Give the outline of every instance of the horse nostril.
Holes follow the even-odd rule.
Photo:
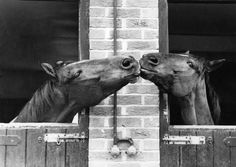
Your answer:
[[[153,56],[149,58],[149,63],[153,65],[157,65],[159,62],[159,61],[155,56],[154,58]]]
[[[127,58],[123,60],[121,64],[124,69],[127,69],[132,67],[132,59],[128,58]]]

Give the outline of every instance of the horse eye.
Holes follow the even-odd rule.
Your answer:
[[[186,63],[190,66],[189,67],[193,68],[194,66],[193,62],[189,61]]]
[[[127,68],[131,67],[132,63],[131,59],[124,59],[122,62],[122,67]]]
[[[153,56],[149,58],[149,62],[154,65],[156,65],[160,62],[159,61],[155,56],[154,58]]]
[[[74,77],[79,77],[82,72],[82,70],[78,70],[74,75]]]

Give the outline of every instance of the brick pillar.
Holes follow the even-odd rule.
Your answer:
[[[128,85],[118,92],[118,133],[120,137],[132,137],[138,150],[138,154],[133,157],[129,157],[123,152],[120,157],[114,158],[108,153],[112,145],[112,96],[107,98],[98,105],[92,108],[90,114],[90,130],[89,153],[89,167],[157,167],[159,164],[159,132],[158,90],[155,85],[145,80],[140,79],[138,83]],[[138,59],[145,53],[158,51],[158,0],[118,0],[118,55],[131,55]],[[113,11],[112,4],[113,0],[90,0],[90,59],[113,56],[113,18]]]

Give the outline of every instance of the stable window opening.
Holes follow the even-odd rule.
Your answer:
[[[49,0],[45,1],[35,0],[26,0],[28,1],[16,0],[8,1],[0,0],[0,20],[1,24],[0,29],[0,48],[1,52],[0,61],[0,102],[1,110],[0,122],[7,123],[14,119],[29,100],[37,89],[41,87],[50,77],[41,67],[41,63],[48,63],[53,65],[58,61],[65,61],[69,60],[76,61],[84,59],[88,59],[89,54],[88,45],[88,2],[76,0],[65,0],[61,1]]]
[[[236,51],[235,47],[236,41],[236,5],[234,1],[206,1],[196,0],[194,1],[168,0],[168,18],[169,40],[169,53],[183,53],[189,50],[191,54],[203,57],[209,60],[225,59],[226,60],[221,67],[209,73],[211,89],[212,87],[217,94],[207,94],[208,102],[210,109],[214,108],[214,101],[210,104],[214,97],[214,96],[218,96],[221,110],[220,119],[218,125],[236,125],[236,121],[235,117],[236,111],[236,89],[235,85],[236,67],[236,62],[235,55]],[[174,103],[177,100],[169,97],[170,121],[170,125],[183,125],[183,121],[180,112],[179,114],[180,109],[179,105]],[[208,87],[206,91],[209,91]]]

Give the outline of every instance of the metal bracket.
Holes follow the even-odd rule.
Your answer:
[[[164,144],[169,144],[184,145],[201,145],[206,143],[206,139],[205,136],[173,136],[166,134],[162,140],[163,140]]]
[[[15,135],[0,135],[0,146],[15,146],[19,144],[21,140],[19,136]]]
[[[59,145],[63,142],[79,142],[89,138],[85,135],[85,132],[80,133],[82,134],[76,133],[71,134],[59,133],[50,133],[44,134],[44,142],[56,142],[58,146]],[[38,141],[41,142],[41,138],[38,138]]]
[[[236,137],[227,137],[222,141],[224,142],[226,146],[231,147],[235,147],[236,145]]]

